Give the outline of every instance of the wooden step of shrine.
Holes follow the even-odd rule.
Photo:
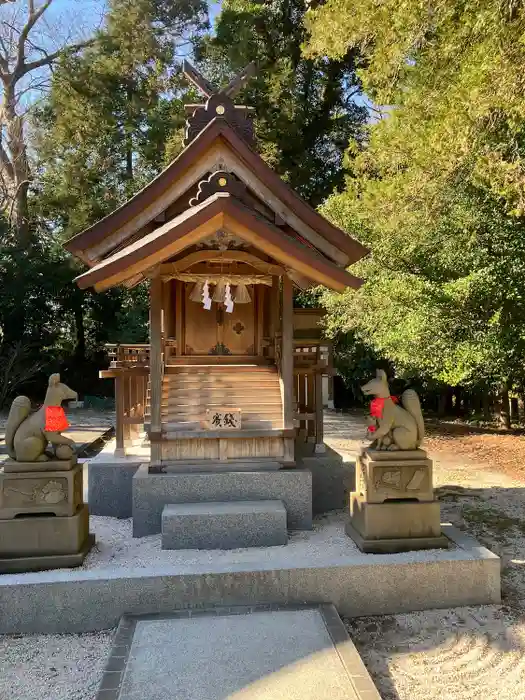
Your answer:
[[[234,407],[238,404],[245,405],[256,404],[254,405],[266,404],[281,405],[281,399],[280,392],[276,391],[268,392],[260,391],[255,389],[250,392],[220,391],[196,390],[192,392],[167,392],[161,395],[161,405],[167,406],[180,405],[203,405],[230,406]]]
[[[218,387],[223,388],[238,388],[239,386],[252,387],[256,386],[267,387],[273,386],[275,380],[272,375],[260,376],[249,374],[240,374],[239,376],[233,377],[229,376],[225,377],[194,376],[186,375],[177,376],[175,380],[168,379],[163,382],[163,386],[167,388],[175,388],[183,386],[195,388],[203,388],[207,387],[212,388]]]
[[[165,369],[165,375],[169,377],[177,374],[181,374],[185,372],[193,373],[198,372],[210,372],[216,374],[241,371],[252,372],[275,372],[275,365],[266,363],[264,364],[254,364],[247,362],[239,362],[237,357],[237,362],[232,362],[228,364],[223,363],[219,364],[192,363],[172,365],[172,364],[167,365]]]
[[[164,432],[197,431],[207,429],[207,410],[223,408],[241,409],[242,429],[253,430],[271,430],[282,429],[282,401],[278,374],[275,366],[242,364],[238,365],[199,364],[172,366],[170,373],[164,375],[161,397],[161,411]],[[150,409],[150,392],[148,391],[145,421],[149,423]]]
[[[265,367],[274,364],[270,359],[257,356],[251,356],[247,355],[241,356],[232,355],[232,356],[225,355],[219,356],[202,355],[200,356],[185,356],[177,357],[171,356],[165,370],[167,374],[177,370],[181,367],[188,366],[208,366],[221,367],[225,365],[244,366],[256,366]]]
[[[258,400],[253,396],[231,396],[229,399],[224,396],[209,396],[200,394],[192,399],[177,397],[169,397],[162,401],[162,407],[165,411],[170,413],[190,410],[197,411],[209,409],[232,408],[239,408],[250,413],[260,410],[278,412],[281,410],[281,402],[278,397],[272,398],[261,398]]]

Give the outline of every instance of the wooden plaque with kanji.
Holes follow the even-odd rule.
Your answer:
[[[241,429],[241,409],[237,408],[215,408],[213,409],[207,409],[206,413],[207,417],[207,428],[210,430],[222,430]]]

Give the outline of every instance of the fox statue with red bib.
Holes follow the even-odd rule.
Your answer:
[[[377,370],[376,377],[360,388],[366,396],[374,396],[370,408],[370,417],[368,431],[373,440],[369,449],[382,450],[415,450],[421,445],[424,435],[424,422],[418,395],[414,390],[408,389],[403,392],[400,403],[397,397],[391,396],[386,374],[383,370]]]
[[[17,462],[43,462],[51,459],[66,460],[71,459],[74,453],[74,441],[60,433],[70,426],[61,405],[63,400],[78,400],[77,393],[61,382],[59,374],[52,374],[49,379],[49,383],[44,402],[41,408],[31,414],[31,403],[28,397],[20,396],[14,399],[7,419],[5,439],[9,456]],[[46,452],[50,443],[53,454]]]

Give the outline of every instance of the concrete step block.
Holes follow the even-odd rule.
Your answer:
[[[287,544],[287,516],[284,504],[278,500],[265,500],[261,501],[208,502],[166,505],[162,512],[162,549],[235,549],[239,548],[275,546]]]

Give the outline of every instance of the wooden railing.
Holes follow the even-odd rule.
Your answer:
[[[123,455],[126,447],[139,440],[143,431],[149,376],[149,344],[141,343],[129,344],[106,344],[105,348],[110,360],[110,366],[108,370],[102,370],[99,375],[103,378],[112,378],[115,382],[115,398],[116,420],[115,428],[116,444],[116,454]]]
[[[323,446],[323,414],[322,375],[330,373],[329,360],[329,348],[323,344],[310,344],[294,347],[294,388],[296,404],[296,409],[294,415],[294,422],[298,430],[298,437],[306,441],[311,441],[320,446]]]
[[[124,367],[149,367],[150,345],[147,343],[137,343],[135,344],[106,344],[105,347],[109,357],[111,368]]]

